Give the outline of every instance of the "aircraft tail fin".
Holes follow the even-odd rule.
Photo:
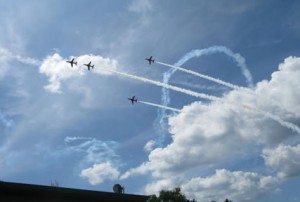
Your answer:
[[[77,65],[77,62],[74,62],[75,65]]]

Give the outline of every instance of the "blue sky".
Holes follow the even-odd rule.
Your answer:
[[[300,14],[298,1],[239,1],[235,0],[221,1],[164,1],[148,0],[100,1],[92,0],[10,1],[0,0],[0,145],[0,179],[4,181],[49,185],[56,180],[63,187],[110,191],[115,183],[124,184],[126,193],[154,194],[162,189],[180,186],[186,195],[199,201],[222,200],[229,198],[235,201],[299,201],[300,149],[299,139],[300,113],[299,103],[300,49]],[[148,66],[145,57],[153,56],[155,60],[169,64],[177,64],[186,54],[196,53],[182,64],[184,68],[228,82],[240,88],[234,89],[179,71],[171,75],[168,84],[193,93],[169,90],[169,96],[163,96],[162,87],[110,72],[104,69],[122,72],[152,80],[162,82],[170,68],[157,63]],[[142,101],[163,105],[178,109],[181,113],[168,111],[141,103],[131,105],[127,99],[134,95]],[[65,61],[75,57],[79,64],[72,69]],[[219,101],[199,98],[197,93],[218,97]],[[82,65],[90,61],[96,65],[91,72]],[[252,85],[245,73],[245,69],[251,73]],[[169,104],[162,100],[170,99]],[[250,87],[251,93],[244,89]]]

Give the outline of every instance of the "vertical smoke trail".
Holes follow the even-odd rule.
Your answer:
[[[143,101],[139,101],[137,102],[152,106],[157,107],[163,109],[170,110],[176,112],[180,112],[178,113],[183,112],[179,109],[178,109],[170,107],[157,104]]]
[[[258,98],[262,99],[266,99],[266,97],[264,97],[257,95],[254,91],[249,88],[238,86],[224,81],[220,79],[216,78],[206,75],[190,70],[180,67],[157,61],[155,63],[161,64],[161,65],[173,68],[180,71],[185,72],[192,75],[197,76],[204,79],[217,83],[222,85],[233,89],[242,91],[249,94],[256,96]],[[280,108],[282,108],[282,106],[274,100],[273,99],[269,99],[268,101]]]
[[[218,52],[223,53],[234,60],[241,69],[243,75],[245,76],[246,80],[247,83],[249,87],[253,87],[253,81],[252,76],[250,72],[245,63],[245,59],[239,54],[237,53],[233,53],[229,48],[222,46],[213,46],[206,49],[196,50],[194,50],[192,51],[183,56],[175,65],[176,66],[180,66],[192,58],[197,57],[199,57],[205,55],[213,54]]]
[[[186,62],[192,58],[197,57],[199,57],[216,53],[223,53],[234,60],[236,63],[241,69],[242,73],[245,77],[247,83],[249,87],[253,87],[253,81],[252,76],[246,65],[245,60],[241,55],[237,53],[233,53],[231,50],[226,47],[222,46],[214,46],[204,49],[197,49],[190,52],[186,54],[178,61],[173,65],[177,66],[181,66]],[[159,135],[158,141],[158,146],[163,146],[163,141],[164,143],[165,136],[167,129],[166,121],[167,117],[166,111],[163,109],[159,110],[158,109],[158,114],[156,119],[154,122],[155,128],[161,131],[158,131]],[[161,104],[166,106],[170,104],[170,99],[169,90],[165,88],[162,88],[162,91]],[[163,83],[168,83],[170,78],[176,71],[176,69],[170,69],[163,74]]]

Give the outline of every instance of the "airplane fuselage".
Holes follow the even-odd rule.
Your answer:
[[[136,99],[134,95],[132,98],[128,98],[128,100],[130,100],[133,105],[135,101],[136,104],[137,102],[137,97]]]
[[[144,59],[148,61],[150,65],[153,63],[154,63],[154,59],[152,59],[152,55],[150,58],[146,58]]]
[[[77,62],[73,60],[76,60],[74,58],[70,61],[66,61],[66,62],[71,64],[71,66],[72,68],[74,64],[77,65]]]
[[[91,65],[91,62],[87,63],[89,64],[83,64],[88,67],[88,70],[90,70],[90,68],[94,68],[94,65]]]

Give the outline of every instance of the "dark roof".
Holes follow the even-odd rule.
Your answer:
[[[65,188],[49,186],[45,186],[35,185],[16,183],[0,182],[0,201],[7,202],[54,202],[146,202],[149,196],[126,194],[121,194],[106,192],[102,192],[86,190]]]

